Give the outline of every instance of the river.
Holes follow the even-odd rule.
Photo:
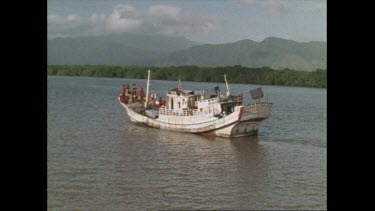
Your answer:
[[[47,76],[47,123],[48,129],[47,156],[47,204],[49,210],[133,210],[202,209],[326,209],[327,205],[327,114],[326,89],[236,84],[230,84],[230,91],[235,94],[244,91],[246,100],[250,102],[249,90],[261,86],[269,102],[274,103],[271,117],[264,121],[257,137],[235,138],[210,138],[197,135],[167,131],[131,124],[128,116],[117,100],[123,84],[137,83],[138,87],[145,87],[146,81],[135,79]],[[182,88],[193,90],[207,90],[212,93],[215,86],[219,86],[222,92],[227,90],[224,83],[181,82]],[[150,89],[165,99],[166,91],[177,86],[178,81],[161,81],[151,80]]]

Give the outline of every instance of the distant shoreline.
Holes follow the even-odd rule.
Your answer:
[[[231,83],[283,86],[303,87],[322,88],[327,88],[327,70],[318,69],[314,71],[300,71],[288,69],[276,70],[267,67],[255,68],[250,68],[237,65],[233,66],[219,67],[179,66],[161,67],[149,66],[118,66],[96,65],[47,65],[47,75],[66,76],[75,76],[107,78],[118,78],[141,79],[145,79],[147,74],[146,72],[149,68],[151,71],[151,79],[156,80],[160,80],[175,81],[181,79],[181,81],[204,82],[223,82],[223,75],[226,74]]]

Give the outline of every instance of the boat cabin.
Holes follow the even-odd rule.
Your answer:
[[[192,116],[200,115],[207,116],[213,116],[218,114],[227,115],[234,112],[234,107],[240,105],[238,99],[233,99],[219,95],[214,95],[209,98],[205,98],[204,91],[200,91],[184,90],[179,88],[175,88],[170,90],[166,93],[166,104],[164,108],[159,108],[159,114],[163,115]]]
[[[166,109],[169,109],[175,111],[180,111],[188,109],[197,109],[197,102],[202,99],[204,99],[204,97],[203,93],[199,91],[184,90],[177,88],[176,88],[169,90],[166,94]]]

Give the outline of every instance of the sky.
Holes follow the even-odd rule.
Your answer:
[[[79,0],[47,0],[47,39],[58,37],[92,36],[127,32],[147,34],[158,34],[170,36],[181,36],[200,43],[227,43],[245,39],[260,41],[268,37],[276,37],[303,42],[312,41],[326,41],[327,31],[327,5],[326,0]]]

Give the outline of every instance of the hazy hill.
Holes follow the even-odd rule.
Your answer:
[[[119,35],[111,35],[92,37],[62,38],[56,38],[48,41],[48,65],[76,64],[92,64],[115,65],[150,65],[157,66],[186,65],[209,66],[213,67],[239,65],[247,67],[269,67],[275,69],[280,69],[287,68],[299,70],[314,70],[318,68],[326,69],[326,62],[327,58],[326,49],[326,42],[298,42],[272,37],[267,38],[261,42],[257,42],[250,40],[242,40],[233,43],[219,44],[205,44],[201,45],[182,37],[169,37],[156,35],[117,34]]]
[[[47,44],[48,56],[48,64],[54,64],[58,65],[63,64],[94,64],[117,65],[151,65],[160,62],[166,57],[168,52],[188,48],[198,44],[183,37],[171,37],[156,35],[132,34],[117,34],[113,35],[97,36],[87,37],[65,38],[57,38],[49,40]]]
[[[326,69],[326,61],[327,57],[326,50],[326,42],[297,42],[273,37],[269,37],[261,42],[255,42],[251,40],[242,40],[234,43],[218,44],[206,44],[192,47],[188,49],[177,51],[170,54],[162,64],[166,66],[173,65],[221,66],[238,65],[249,67],[270,67],[276,69],[281,69],[286,68],[302,70],[313,70],[317,68]]]

